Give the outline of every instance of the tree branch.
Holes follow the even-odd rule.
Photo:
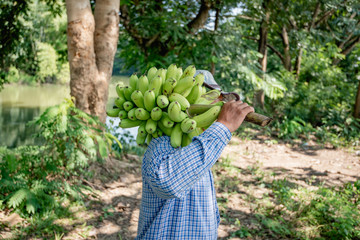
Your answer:
[[[188,32],[190,33],[194,33],[199,29],[203,27],[205,23],[208,18],[210,9],[211,9],[212,5],[211,1],[207,0],[201,0],[201,5],[199,11],[194,19],[193,19],[187,24]]]
[[[245,15],[239,14],[235,15],[225,15],[222,17],[229,18],[231,17],[238,18],[252,21],[261,22],[261,19],[256,18]]]
[[[312,27],[317,27],[318,25],[324,21],[334,13],[336,9],[332,9],[332,10],[325,12],[323,16],[317,21],[316,21],[314,26]]]
[[[360,43],[360,36],[359,36],[355,39],[354,39],[352,43],[351,42],[349,46],[348,44],[348,47],[344,49],[341,53],[342,54],[346,56],[347,55],[354,49],[356,45]]]
[[[360,36],[359,36],[355,38],[354,37],[351,43],[344,49],[342,49],[344,50],[340,53],[346,56],[356,47],[356,45],[360,43]],[[336,65],[342,60],[337,58],[333,60],[333,65]]]
[[[278,55],[278,57],[282,60],[280,61],[284,62],[284,56],[279,52],[281,51],[278,51],[275,47],[270,44],[267,44],[268,47],[277,55]]]
[[[314,29],[316,18],[317,20],[318,15],[320,11],[320,7],[321,5],[320,0],[316,5],[312,18],[311,24],[309,25],[308,30],[309,32],[313,27]]]

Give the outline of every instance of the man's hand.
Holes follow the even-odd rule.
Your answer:
[[[250,106],[246,103],[241,102],[243,101],[237,101],[233,100],[224,104],[220,113],[218,117],[217,121],[223,124],[232,132],[239,128],[248,113],[254,112],[254,108]]]

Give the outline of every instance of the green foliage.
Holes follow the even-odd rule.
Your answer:
[[[6,77],[6,81],[10,83],[15,83],[19,81],[20,80],[20,76],[19,72],[17,68],[13,66],[10,66],[10,67],[7,73]]]
[[[66,62],[62,64],[59,71],[56,75],[56,77],[57,83],[64,84],[68,84],[70,81],[70,69],[69,64],[70,63]]]
[[[274,180],[271,186],[274,194],[275,203],[264,208],[258,208],[257,213],[257,217],[263,228],[268,230],[275,238],[306,239],[356,239],[360,237],[360,211],[359,207],[360,189],[360,181],[353,183],[348,183],[338,189],[332,188],[321,187],[317,190],[308,190],[304,188],[294,188],[290,182],[285,179],[280,180]]]
[[[0,11],[0,18],[3,25],[0,31],[0,55],[2,60],[0,62],[0,73],[1,71],[0,81],[4,83],[9,72],[9,66],[15,66],[20,72],[20,82],[32,84],[37,81],[52,80],[56,79],[47,77],[62,71],[62,66],[67,60],[67,47],[66,30],[67,24],[64,4],[60,1],[54,0],[48,0],[40,1],[21,1],[14,4],[13,1],[2,1]],[[53,52],[50,48],[56,49],[56,58]],[[43,46],[43,44],[50,44],[51,46]],[[56,68],[54,68],[54,61],[56,61]],[[60,72],[60,76],[65,75]],[[34,75],[37,79],[33,79]]]
[[[36,74],[40,79],[41,82],[53,82],[53,80],[52,80],[57,72],[57,67],[56,63],[57,57],[55,49],[49,44],[45,43],[37,42],[38,47],[37,58],[38,70]]]
[[[59,105],[48,108],[39,118],[34,120],[31,124],[36,124],[39,129],[37,136],[42,140],[43,146],[24,146],[11,150],[5,149],[0,152],[0,171],[1,175],[0,184],[0,201],[4,207],[16,210],[25,215],[32,214],[43,214],[47,211],[50,211],[59,206],[61,202],[61,198],[67,198],[81,200],[83,196],[83,189],[91,190],[80,184],[82,177],[90,176],[87,168],[91,162],[102,159],[107,157],[114,137],[103,132],[104,127],[99,120],[75,108],[73,102],[69,100]]]
[[[112,147],[113,153],[119,157],[121,157],[121,153],[122,154],[126,153],[135,154],[142,157],[145,152],[146,148],[143,146],[138,146],[133,136],[130,131],[127,131],[119,127],[118,125],[114,124],[114,120],[110,120],[110,124],[108,125],[107,126],[107,132],[113,136],[116,140],[117,141],[113,141]]]

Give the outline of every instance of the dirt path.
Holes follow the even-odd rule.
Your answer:
[[[230,179],[221,180],[222,174],[215,173],[218,169],[214,168],[217,185],[217,195],[219,199],[219,205],[224,214],[228,213],[233,218],[237,218],[242,221],[250,220],[252,211],[248,198],[261,198],[262,194],[268,190],[261,186],[257,186],[252,182],[254,171],[262,173],[268,172],[280,179],[285,177],[300,186],[310,187],[322,183],[326,186],[332,186],[360,179],[360,157],[344,150],[322,149],[315,145],[311,146],[307,145],[295,148],[284,144],[275,144],[265,143],[261,140],[243,141],[238,138],[233,137],[230,143],[225,149],[221,157],[220,162],[228,161],[234,167],[242,170],[236,181],[223,189],[222,182],[232,181],[231,174],[226,174]],[[118,179],[111,183],[101,192],[101,200],[103,204],[114,206],[116,211],[102,222],[97,223],[91,233],[99,239],[121,239],[133,239],[136,235],[137,225],[141,195],[141,187],[140,164],[134,157],[132,163],[118,163],[123,170]],[[219,238],[228,238],[230,233],[234,230],[231,224],[227,224],[226,220],[222,220],[219,230]],[[222,208],[221,199],[227,197],[226,208]],[[227,196],[231,186],[236,194]]]

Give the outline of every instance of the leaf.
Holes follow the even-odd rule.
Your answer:
[[[9,207],[11,207],[15,208],[19,206],[28,196],[29,194],[29,190],[24,188],[22,188],[15,192],[10,198],[8,202]]]
[[[62,115],[59,120],[59,122],[57,128],[60,133],[62,133],[66,132],[67,128],[67,121],[68,123],[67,115]]]
[[[113,135],[109,133],[105,133],[105,136],[108,138],[115,140],[118,145],[120,149],[122,149],[122,145],[118,139]]]
[[[9,155],[6,155],[5,160],[6,158],[8,170],[10,171],[10,173],[15,171],[17,168],[17,160],[15,156],[16,155],[11,154],[7,154]]]
[[[30,193],[29,198],[28,196],[26,204],[25,208],[26,206],[26,211],[30,214],[35,214],[36,211],[39,205],[37,200],[35,196],[33,195],[35,194]]]
[[[105,142],[100,136],[96,136],[96,138],[99,148],[99,152],[101,156],[101,157],[106,158],[108,154],[107,151],[106,143]]]

